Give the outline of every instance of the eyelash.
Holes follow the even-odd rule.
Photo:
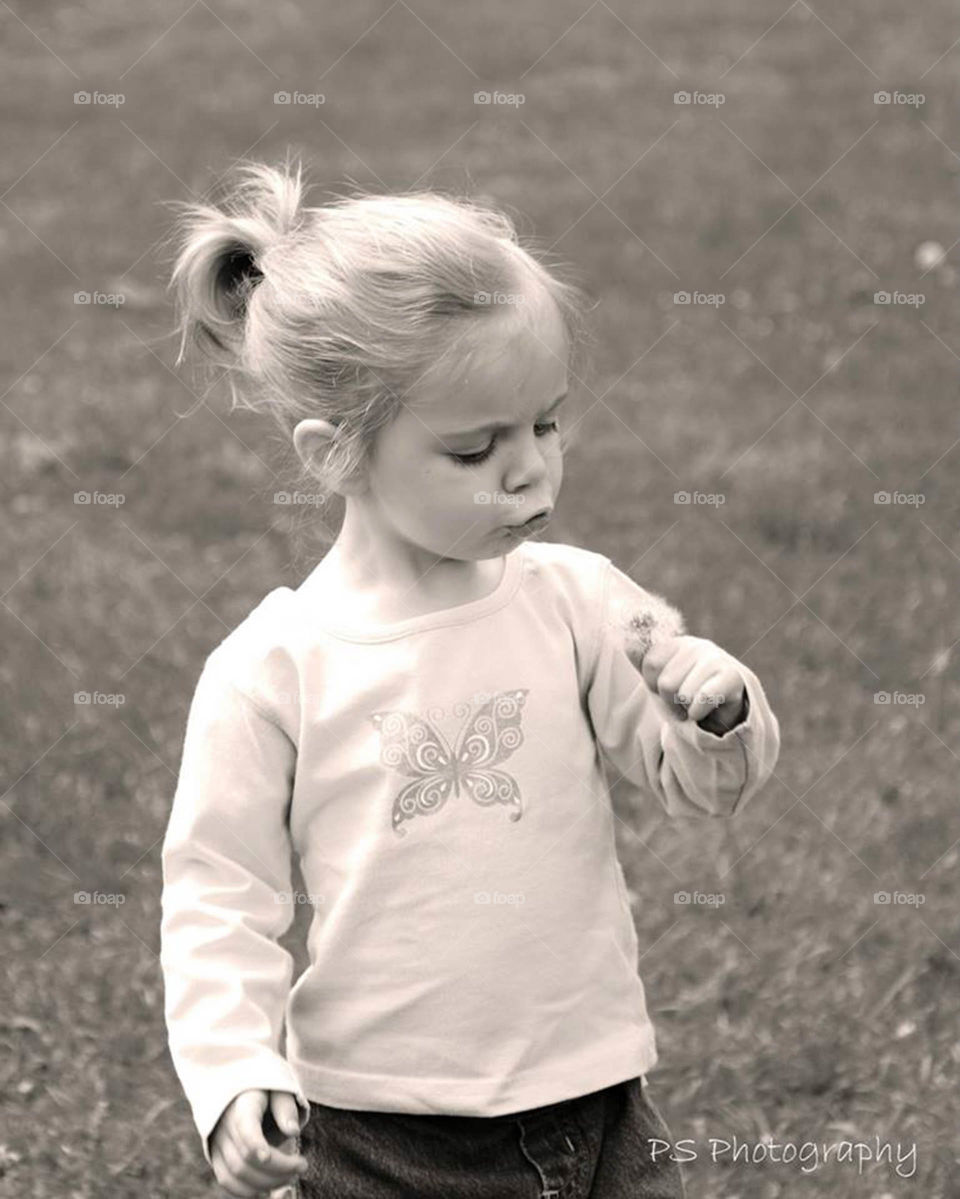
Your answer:
[[[476,466],[482,464],[492,455],[496,442],[495,437],[486,449],[474,455],[461,455],[451,454],[450,456],[454,462],[461,466]],[[559,424],[556,420],[534,427],[545,429],[549,432],[559,432]],[[545,437],[546,433],[540,435]]]

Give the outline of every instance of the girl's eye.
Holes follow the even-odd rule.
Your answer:
[[[450,454],[451,459],[459,465],[468,466],[480,465],[492,455],[496,442],[495,437],[484,450],[475,454],[465,455]],[[538,436],[545,436],[549,433],[558,432],[559,426],[557,420],[534,426]]]
[[[478,465],[488,459],[492,454],[495,443],[493,440],[486,449],[475,454],[467,455],[463,455],[451,454],[450,456],[455,463],[464,466],[469,466]]]

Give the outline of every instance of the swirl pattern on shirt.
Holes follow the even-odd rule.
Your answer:
[[[452,792],[459,798],[461,786],[475,803],[485,807],[501,804],[511,807],[510,818],[514,822],[522,817],[522,798],[517,780],[506,771],[497,769],[524,741],[521,720],[528,689],[496,693],[472,712],[469,702],[458,703],[453,709],[456,715],[468,714],[454,750],[430,720],[414,713],[396,710],[373,713],[370,718],[381,734],[380,763],[413,779],[398,792],[392,807],[392,827],[399,836],[407,835],[403,823],[418,815],[429,815],[441,810]]]

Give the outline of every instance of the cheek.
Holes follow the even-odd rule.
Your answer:
[[[480,487],[467,469],[460,471],[441,462],[426,464],[417,475],[417,494],[409,501],[426,517],[441,522],[459,516],[466,509],[472,509],[474,505],[474,494]]]
[[[498,481],[495,471],[491,471],[483,465],[472,468],[460,468],[453,464],[448,468],[437,471],[433,494],[436,514],[439,521],[458,526],[488,519],[494,508]]]

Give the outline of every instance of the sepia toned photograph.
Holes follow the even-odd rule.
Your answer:
[[[5,692],[0,858],[2,1107],[0,1199],[956,1199],[960,1194],[960,490],[958,263],[960,13],[950,7],[695,0],[491,3],[180,0],[172,6],[1,2],[5,147],[0,222],[6,280],[0,420],[6,469],[2,604]]]

